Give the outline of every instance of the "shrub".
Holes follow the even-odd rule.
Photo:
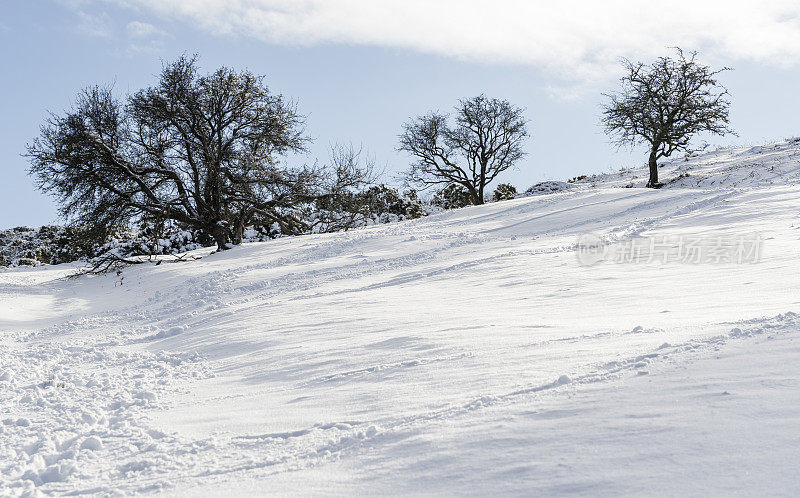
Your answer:
[[[402,194],[396,189],[382,184],[372,186],[361,192],[349,193],[318,200],[313,211],[309,211],[306,215],[314,232],[328,232],[375,224],[418,218],[427,215],[427,210],[413,189]]]
[[[431,200],[432,205],[445,209],[454,209],[464,207],[472,204],[472,200],[469,191],[465,188],[456,184],[452,184],[436,192],[436,193]]]
[[[525,191],[525,195],[534,195],[554,193],[568,190],[572,186],[568,183],[557,181],[546,181],[535,184]]]
[[[499,184],[495,190],[492,198],[494,202],[514,199],[518,193],[516,189],[513,185],[509,184]]]

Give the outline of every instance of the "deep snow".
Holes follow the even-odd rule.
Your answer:
[[[424,219],[340,233],[306,236],[249,244],[190,263],[135,266],[117,275],[65,279],[75,268],[69,265],[1,271],[0,281],[0,489],[8,494],[121,493],[162,492],[179,495],[292,493],[297,494],[498,494],[787,494],[800,493],[795,467],[800,429],[799,361],[800,319],[800,143],[791,141],[759,147],[717,151],[666,164],[662,181],[689,172],[663,190],[618,187],[644,184],[643,169],[603,175],[576,182],[564,191],[447,212]],[[577,256],[580,238],[588,233],[611,253],[627,250],[632,242],[680,244],[691,237],[706,252],[699,262],[642,257],[581,264]],[[721,241],[760,240],[757,257],[743,262],[710,257]]]

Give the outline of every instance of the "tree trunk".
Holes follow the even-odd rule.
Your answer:
[[[232,235],[232,241],[234,245],[238,245],[242,243],[244,230],[247,222],[247,216],[243,213],[237,217]]]
[[[472,184],[468,182],[460,184],[468,191],[470,199],[473,205],[479,205],[483,203],[481,197],[477,188]]]
[[[478,192],[478,202],[475,204],[484,204],[484,198],[486,183],[486,178],[487,160],[483,157],[481,163],[481,167],[480,182]]]
[[[217,244],[218,251],[221,251],[229,249],[228,243],[229,241],[229,229],[223,225],[219,224],[215,224],[209,231],[211,236]]]
[[[658,188],[662,185],[658,181],[657,149],[655,146],[651,151],[649,158],[649,180],[646,186],[649,188]]]

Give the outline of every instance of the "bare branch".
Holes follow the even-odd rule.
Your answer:
[[[480,96],[469,99],[461,99],[455,109],[455,122],[453,126],[448,125],[448,116],[435,112],[417,118],[405,124],[398,149],[408,153],[416,159],[405,176],[406,181],[424,188],[434,185],[458,185],[466,189],[470,194],[473,204],[483,204],[485,189],[497,176],[517,163],[525,154],[522,149],[523,142],[528,138],[527,122],[523,116],[523,109],[512,106],[509,102]]]
[[[715,70],[696,61],[697,52],[690,52],[688,58],[682,49],[675,47],[677,58],[661,57],[649,66],[639,62],[621,60],[627,74],[621,79],[621,91],[605,95],[608,101],[604,106],[602,121],[607,133],[618,146],[645,144],[650,148],[649,165],[651,171],[648,186],[659,187],[657,160],[680,150],[688,150],[691,139],[700,132],[722,135],[735,133],[729,128],[729,105],[727,89],[717,82],[717,75],[730,68]]]

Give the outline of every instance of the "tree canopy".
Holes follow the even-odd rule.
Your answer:
[[[527,122],[523,115],[523,110],[505,101],[481,95],[473,98],[460,100],[454,111],[454,124],[448,123],[449,116],[438,112],[432,112],[405,123],[398,150],[407,152],[417,159],[405,176],[408,182],[424,187],[435,185],[458,185],[467,190],[473,204],[483,204],[485,196],[485,190],[488,185],[525,155],[522,146],[528,135]]]
[[[39,188],[58,197],[64,217],[83,225],[108,226],[138,219],[168,219],[195,230],[222,249],[240,241],[244,227],[254,223],[279,225],[283,233],[301,232],[305,227],[297,211],[302,205],[359,184],[366,176],[356,163],[340,163],[332,169],[311,166],[289,167],[281,162],[288,154],[305,152],[309,139],[304,133],[304,117],[298,113],[294,104],[269,91],[262,76],[223,67],[207,75],[198,74],[196,58],[183,57],[164,66],[157,83],[118,101],[111,88],[94,86],[81,91],[73,109],[61,116],[52,114],[26,152]]]
[[[662,56],[650,65],[623,59],[625,74],[621,80],[621,91],[605,95],[609,101],[604,105],[602,121],[606,131],[619,146],[645,144],[649,149],[649,166],[650,176],[647,186],[659,187],[657,160],[680,150],[687,150],[693,137],[702,132],[723,135],[734,132],[729,128],[729,111],[728,90],[717,81],[717,75],[730,69],[713,70],[697,61],[697,52],[690,52],[688,58],[680,48],[676,48],[676,58]]]

